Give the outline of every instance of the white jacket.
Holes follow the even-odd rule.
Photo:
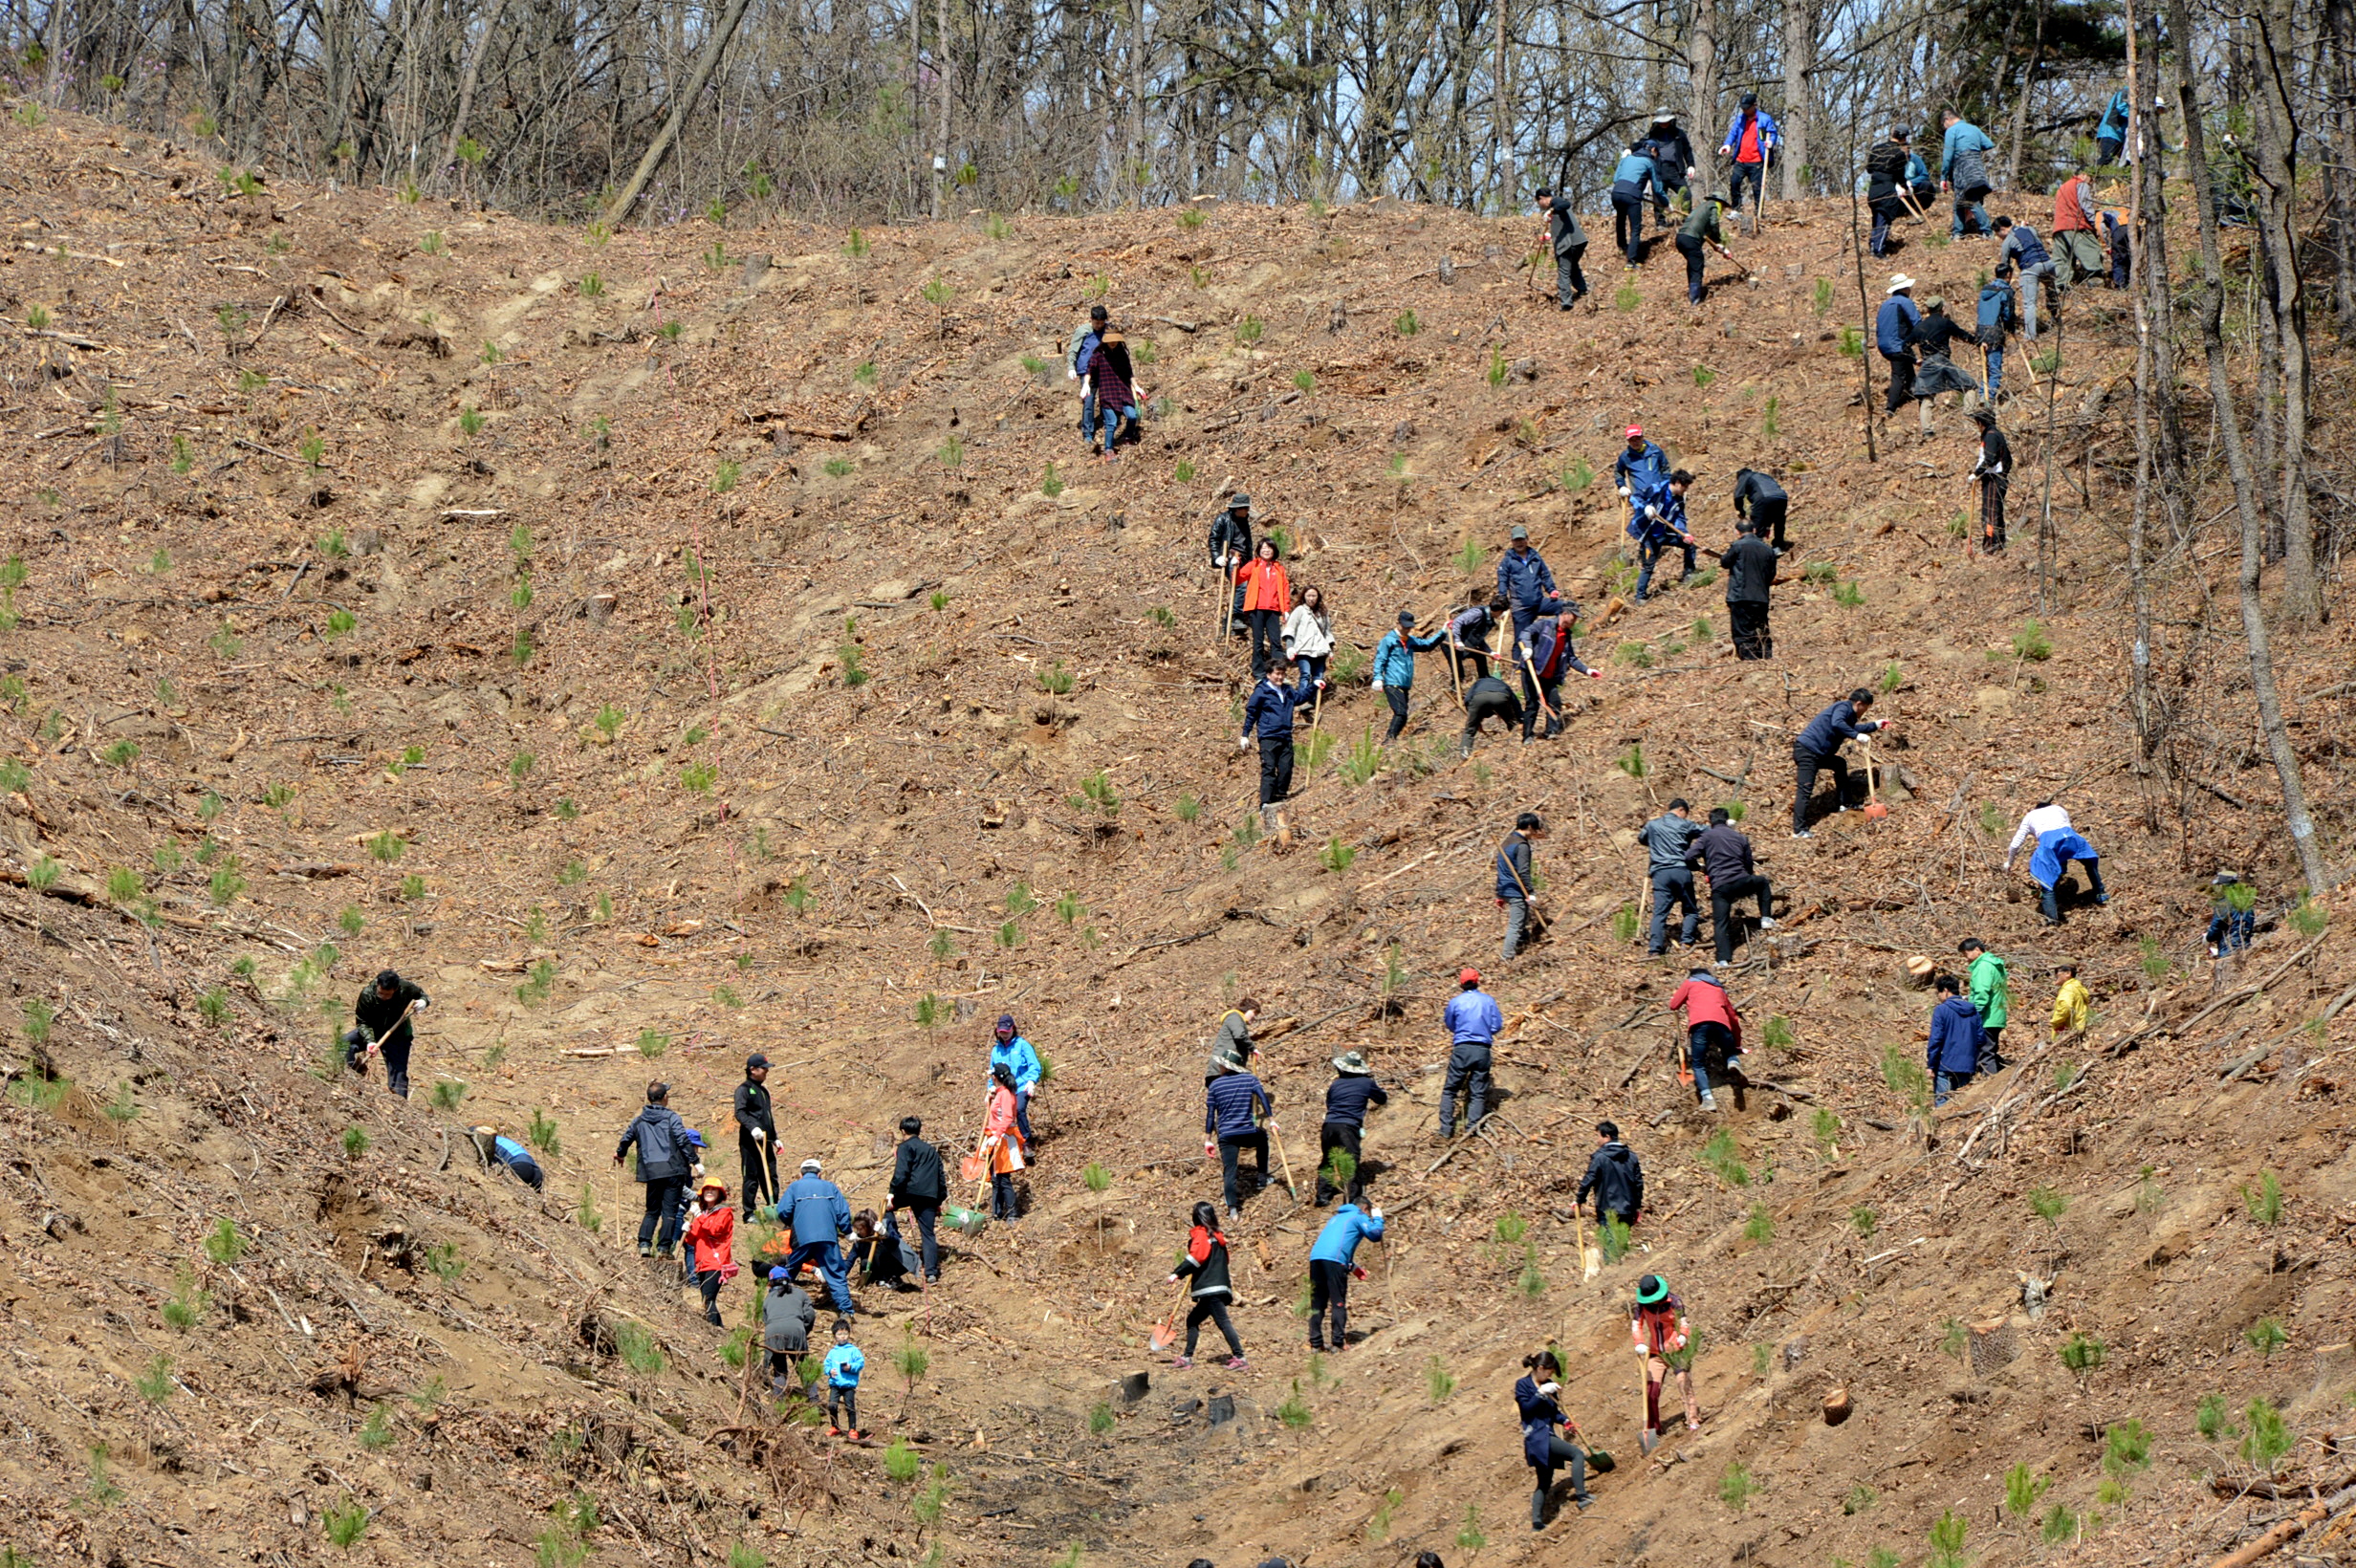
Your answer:
[[[1329,618],[1320,614],[1305,604],[1293,608],[1282,625],[1281,640],[1285,652],[1297,658],[1320,658],[1329,656],[1334,646]]]
[[[2048,805],[2034,809],[2025,815],[2008,847],[2007,861],[2017,855],[2024,842],[2032,842],[2053,829],[2072,827],[2071,819],[2066,810],[2057,805]]]

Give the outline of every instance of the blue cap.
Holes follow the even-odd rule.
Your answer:
[[[789,1276],[785,1269],[780,1266],[772,1268],[769,1272],[768,1278],[774,1282],[785,1282]]]
[[[702,1148],[709,1146],[701,1133],[691,1128],[687,1131],[687,1142],[691,1147]]]

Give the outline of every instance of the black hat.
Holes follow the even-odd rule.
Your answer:
[[[402,982],[401,977],[396,970],[389,969],[380,971],[376,979],[376,986],[382,990],[397,990]]]
[[[1251,503],[1251,498],[1246,492],[1235,492],[1230,496],[1230,510],[1249,509]]]
[[[769,1060],[764,1054],[754,1053],[748,1056],[745,1065],[748,1072],[757,1069],[766,1069],[770,1064]]]
[[[1740,108],[1751,109],[1757,107],[1758,98],[1756,92],[1746,91],[1740,96]]]
[[[1993,411],[1983,407],[1974,411],[1973,418],[1983,429],[1995,427],[1996,422]]]
[[[1617,1141],[1620,1136],[1620,1130],[1615,1123],[1609,1121],[1604,1121],[1597,1123],[1596,1130],[1599,1135],[1608,1140]]]
[[[1403,627],[1412,627],[1416,622],[1416,618],[1412,612],[1407,610],[1403,610],[1398,613],[1397,621],[1399,625]]]

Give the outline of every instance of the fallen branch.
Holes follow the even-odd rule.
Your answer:
[[[2301,1535],[2312,1525],[2345,1509],[2356,1497],[2356,1485],[2342,1489],[2326,1498],[2320,1499],[2242,1547],[2214,1560],[2210,1568],[2243,1568],[2270,1555]]]

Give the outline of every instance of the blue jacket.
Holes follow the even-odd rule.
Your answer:
[[[1018,1035],[1010,1042],[1000,1043],[993,1038],[990,1053],[988,1076],[992,1076],[998,1065],[1007,1065],[1012,1072],[1017,1092],[1029,1092],[1035,1089],[1043,1076],[1041,1064],[1033,1046],[1025,1037]]]
[[[1214,1079],[1208,1090],[1204,1131],[1223,1138],[1247,1136],[1254,1130],[1254,1110],[1255,1104],[1264,1114],[1273,1115],[1272,1099],[1255,1076],[1247,1071],[1226,1074]]]
[[[2040,885],[2050,888],[2058,884],[2070,860],[2092,863],[2100,858],[2090,844],[2070,826],[2050,829],[2039,837],[2030,863],[2031,874]]]
[[[1876,348],[1886,357],[1894,358],[1909,353],[1912,332],[1922,314],[1911,300],[1903,295],[1890,295],[1879,310],[1876,319]]]
[[[1909,151],[1906,173],[1906,180],[1909,185],[1930,184],[1930,171],[1928,163],[1919,153]]]
[[[1690,529],[1684,499],[1667,483],[1650,488],[1635,487],[1631,494],[1631,514],[1627,529],[1628,535],[1643,544],[1662,546],[1680,544]],[[1658,510],[1662,515],[1655,519],[1647,513],[1647,506]]]
[[[525,1145],[503,1135],[494,1135],[495,1158],[519,1179],[537,1190],[543,1189],[545,1177],[535,1159]]]
[[[857,1388],[865,1363],[863,1354],[854,1343],[840,1343],[829,1350],[822,1365],[829,1385],[841,1388]]]
[[[845,1196],[836,1185],[815,1175],[803,1175],[786,1187],[777,1207],[782,1215],[789,1216],[795,1246],[834,1242],[851,1231],[851,1210]]]
[[[1543,685],[1552,686],[1560,680],[1566,667],[1583,674],[1589,671],[1573,650],[1572,628],[1579,617],[1578,607],[1566,605],[1560,615],[1535,619],[1530,628],[1531,636],[1523,644],[1530,668]]]
[[[1445,642],[1446,632],[1437,632],[1426,637],[1404,635],[1396,627],[1379,641],[1373,658],[1373,678],[1385,687],[1410,688],[1415,675],[1414,655],[1440,647]]]
[[[1387,1094],[1370,1075],[1342,1075],[1333,1079],[1327,1086],[1323,1120],[1325,1123],[1363,1128],[1368,1106],[1387,1104]]]
[[[2016,223],[2008,232],[1997,258],[1999,264],[2008,259],[2014,260],[2017,269],[2023,272],[2049,263],[2052,258],[2036,230],[2026,223]]]
[[[1666,486],[1671,470],[1665,453],[1657,445],[1647,440],[1640,452],[1631,452],[1624,444],[1614,464],[1615,487],[1628,489],[1632,497],[1645,489],[1654,486]]]
[[[1384,1233],[1384,1222],[1363,1212],[1354,1204],[1342,1203],[1321,1229],[1312,1248],[1310,1260],[1337,1263],[1346,1267],[1352,1265],[1357,1248],[1363,1240],[1382,1241]]]
[[[1551,1452],[1554,1428],[1565,1420],[1554,1397],[1539,1394],[1538,1378],[1526,1373],[1513,1386],[1523,1433],[1526,1461],[1534,1467],[1550,1472],[1555,1467]]]
[[[1082,327],[1072,339],[1068,358],[1069,367],[1075,375],[1084,376],[1095,350],[1102,338],[1102,334],[1092,323]]]
[[[1245,733],[1263,737],[1290,735],[1294,729],[1296,707],[1311,702],[1315,693],[1314,678],[1304,669],[1298,688],[1285,688],[1275,681],[1273,674],[1255,686],[1247,702],[1244,717]]]
[[[1524,555],[1509,548],[1499,559],[1496,581],[1497,591],[1506,597],[1511,604],[1517,606],[1537,605],[1558,591],[1551,571],[1535,548]]]
[[[1996,144],[1982,130],[1968,121],[1960,120],[1947,128],[1943,141],[1941,180],[1950,180],[1958,157],[1968,153],[1982,157],[1996,150]]]
[[[1509,834],[1500,846],[1496,858],[1495,893],[1501,899],[1523,900],[1533,875],[1530,840],[1517,829]]]
[[[1667,192],[1662,187],[1652,160],[1634,153],[1622,155],[1615,166],[1612,179],[1612,191],[1615,196],[1642,200],[1649,186],[1653,195],[1665,199]]]
[[[1985,1030],[1979,1013],[1967,997],[1956,995],[1943,999],[1931,1014],[1927,1053],[1927,1066],[1932,1073],[1965,1073],[1975,1072]]]
[[[2130,112],[2128,95],[2123,90],[2118,90],[2110,100],[2095,133],[2097,139],[2108,138],[2125,142]]]
[[[1881,728],[1881,721],[1857,721],[1854,704],[1844,698],[1830,705],[1817,715],[1794,742],[1794,751],[1822,758],[1832,755],[1845,740],[1856,738]]]
[[[1755,114],[1759,128],[1762,159],[1781,142],[1778,126],[1773,117],[1761,108],[1748,112]],[[1738,162],[1743,129],[1744,111],[1738,109],[1734,115],[1723,145]]]
[[[1452,1043],[1460,1044],[1468,1042],[1490,1044],[1505,1025],[1499,1006],[1492,996],[1478,990],[1461,991],[1448,1002],[1444,1010],[1444,1025],[1450,1030]]]
[[[687,1147],[687,1129],[680,1117],[666,1105],[649,1104],[644,1107],[617,1143],[617,1157],[625,1154],[635,1143],[638,1154],[636,1179],[642,1183],[687,1176],[690,1163]]]
[[[1648,873],[1656,875],[1666,872],[1681,872],[1690,869],[1692,843],[1705,830],[1702,824],[1668,812],[1645,823],[1638,833],[1638,838],[1648,850]]]

